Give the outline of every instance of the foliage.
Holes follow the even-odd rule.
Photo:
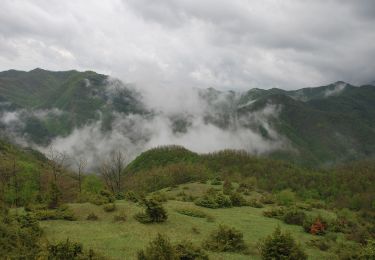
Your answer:
[[[224,225],[220,225],[218,229],[212,232],[209,237],[204,243],[204,247],[212,251],[223,252],[243,252],[247,247],[243,239],[243,235],[241,232],[234,228],[229,227]]]
[[[180,208],[176,209],[177,212],[181,214],[193,217],[202,218],[206,218],[207,216],[208,215],[204,212],[200,210],[196,209],[192,207],[182,207],[184,208]]]
[[[207,254],[200,248],[194,245],[189,241],[183,241],[181,242],[176,244],[174,247],[176,254],[176,258],[182,260],[207,260],[209,259]]]
[[[83,250],[83,246],[80,243],[72,242],[68,239],[66,241],[48,245],[48,259],[59,260],[81,260],[86,259],[95,260],[104,259],[104,258],[94,253],[94,251],[90,249],[87,253]]]
[[[113,220],[116,222],[123,222],[127,220],[127,216],[125,212],[123,211],[120,212],[114,216]]]
[[[116,204],[114,203],[108,203],[107,205],[106,203],[103,207],[104,211],[107,212],[112,212],[116,210]]]
[[[232,194],[231,192],[230,198],[229,196],[232,205],[237,207],[246,206],[248,205],[248,203],[244,197],[239,193],[237,192],[233,192]]]
[[[86,218],[86,220],[95,221],[99,219],[97,215],[94,213],[90,213]]]
[[[151,241],[146,249],[138,252],[138,259],[141,260],[176,260],[176,253],[174,248],[167,237],[162,235],[159,233],[155,239]]]
[[[307,256],[302,249],[294,240],[292,236],[288,233],[282,233],[279,227],[277,227],[273,234],[269,236],[263,241],[262,241],[260,246],[262,259],[269,260],[278,259],[282,259],[299,260],[307,259]]]
[[[306,217],[306,214],[302,211],[295,208],[289,208],[285,213],[284,212],[283,221],[288,224],[300,225],[302,226]]]
[[[166,211],[162,205],[162,204],[152,199],[146,199],[142,202],[145,208],[145,212],[136,214],[135,217],[139,222],[143,223],[164,222],[166,221],[168,217]]]
[[[276,197],[278,204],[285,206],[289,206],[293,204],[296,200],[296,196],[294,192],[289,189],[287,189],[280,191],[276,196]]]

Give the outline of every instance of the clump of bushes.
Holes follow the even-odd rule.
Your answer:
[[[226,195],[230,195],[232,193],[233,187],[231,182],[230,181],[226,179],[223,184],[223,193]]]
[[[158,202],[152,199],[146,199],[142,202],[145,208],[145,212],[136,214],[134,217],[135,217],[135,219],[142,223],[147,223],[162,222],[166,221],[168,217],[166,211],[160,202]]]
[[[230,194],[230,198],[229,196],[232,205],[237,207],[246,206],[248,205],[248,203],[244,197],[239,193],[238,192],[234,192]]]
[[[273,234],[269,236],[263,241],[260,244],[260,248],[262,259],[268,260],[279,259],[284,259],[303,260],[307,259],[307,256],[303,250],[300,245],[298,245],[290,234],[291,233],[282,233],[279,227],[277,227]]]
[[[142,198],[142,196],[138,194],[133,191],[128,191],[130,192],[126,192],[125,195],[125,199],[132,202],[136,203],[140,201]]]
[[[211,185],[221,185],[222,184],[222,180],[221,182],[220,178],[216,177],[218,178],[216,178],[212,180],[211,180],[210,184],[211,182]]]
[[[263,205],[259,200],[255,199],[251,199],[248,203],[248,206],[256,208],[261,208],[265,207]]]
[[[195,204],[199,206],[210,208],[225,208],[232,207],[232,203],[229,197],[221,193],[217,192],[213,190],[209,190],[204,196],[196,200],[195,199]]]
[[[244,241],[242,232],[231,227],[220,225],[218,229],[212,232],[208,239],[204,243],[204,247],[209,250],[219,252],[243,252],[248,248]]]
[[[92,250],[91,249],[87,252],[83,251],[83,247],[80,243],[72,242],[67,239],[66,241],[57,243],[57,244],[48,245],[47,249],[48,253],[48,259],[54,259],[58,260],[73,259],[71,260],[78,259],[90,259],[95,260],[104,259],[104,258],[98,255]]]
[[[86,220],[94,221],[98,220],[98,216],[96,214],[92,213],[91,213],[87,216]]]
[[[283,218],[282,218],[285,223],[289,224],[298,225],[302,226],[305,220],[306,216],[305,212],[302,211],[295,208],[291,208],[293,209],[288,209],[284,214]]]
[[[59,208],[55,209],[41,209],[33,211],[38,220],[64,220],[73,221],[77,220],[77,219],[72,210],[67,206],[60,206]]]
[[[158,191],[158,192],[153,193],[152,195],[152,199],[153,199],[159,202],[166,202],[168,201],[168,197],[166,193]]]
[[[206,218],[207,216],[208,215],[204,212],[200,210],[190,207],[185,207],[181,208],[175,209],[177,210],[175,211],[181,214],[193,217],[202,218]]]
[[[266,217],[280,219],[282,219],[286,211],[287,210],[283,207],[273,207],[267,210],[263,211],[263,215]]]
[[[103,207],[104,211],[107,212],[112,212],[116,210],[116,208],[117,208],[115,203],[107,203],[109,204],[105,204]]]
[[[279,205],[286,206],[290,206],[296,202],[296,195],[293,191],[289,189],[287,189],[280,191],[277,195],[276,193],[276,198]]]
[[[327,222],[323,220],[323,218],[319,216],[315,218],[305,218],[304,222],[303,223],[303,227],[305,231],[306,232],[315,235],[324,235],[326,232],[327,226]]]
[[[121,212],[114,216],[114,221],[117,222],[125,222],[127,220],[127,216],[125,212],[121,211]]]
[[[153,260],[157,259],[170,260],[184,259],[188,260],[191,259],[204,260],[208,260],[208,256],[202,249],[198,247],[193,245],[190,241],[184,241],[179,243],[175,245],[172,245],[169,239],[165,235],[158,234],[156,238],[150,242],[147,248],[138,252],[138,260]]]
[[[112,193],[107,190],[102,190],[97,194],[90,194],[89,198],[88,199],[89,202],[96,205],[101,205],[115,202],[115,198]]]

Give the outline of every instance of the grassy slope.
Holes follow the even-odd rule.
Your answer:
[[[132,216],[142,210],[137,204],[125,201],[117,201],[118,209],[111,213],[104,212],[102,207],[89,204],[69,204],[80,220],[72,222],[66,221],[46,221],[41,223],[49,240],[56,241],[64,240],[68,238],[72,240],[82,242],[86,248],[93,248],[112,259],[135,259],[137,251],[145,247],[150,239],[154,238],[158,232],[167,234],[173,242],[187,239],[198,245],[220,224],[224,224],[235,227],[243,232],[245,241],[250,245],[252,253],[251,259],[259,259],[256,247],[258,240],[263,238],[272,232],[278,224],[284,230],[288,230],[306,249],[311,259],[334,259],[332,255],[318,250],[306,247],[305,243],[314,237],[303,232],[301,227],[285,224],[278,220],[264,217],[261,212],[267,208],[259,209],[248,207],[221,209],[209,209],[196,206],[190,202],[171,200],[165,204],[169,217],[166,223],[146,225],[138,223]],[[196,218],[180,214],[174,211],[178,208],[187,206],[196,208],[214,217],[214,222],[209,222],[203,218]],[[202,192],[210,186],[191,182],[171,190],[169,194],[174,194],[182,190],[187,193],[191,192],[195,194]],[[208,253],[212,259],[250,259],[246,255],[227,253]],[[113,222],[113,216],[123,209],[128,217],[127,222],[119,223]],[[99,221],[88,221],[84,219],[92,212],[99,216]],[[200,231],[199,235],[192,231],[193,227]]]

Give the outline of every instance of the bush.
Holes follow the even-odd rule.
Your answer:
[[[220,225],[218,229],[211,233],[208,239],[204,243],[204,247],[212,251],[221,252],[243,252],[247,247],[243,239],[243,233],[233,228],[222,225]]]
[[[274,207],[267,210],[263,211],[263,215],[266,217],[280,219],[282,219],[286,211],[287,210],[283,207]]]
[[[54,245],[48,245],[47,249],[48,251],[48,259],[59,260],[75,260],[73,259],[79,260],[86,259],[95,260],[104,259],[104,258],[95,254],[93,250],[90,249],[87,253],[83,250],[83,246],[79,243],[71,242],[67,239],[65,242],[61,242]]]
[[[48,259],[57,259],[61,260],[70,259],[76,259],[79,255],[83,254],[83,248],[81,244],[77,243],[71,242],[68,240],[64,241],[66,242],[62,242],[55,244],[57,245],[48,245]]]
[[[207,216],[208,215],[204,212],[200,210],[190,207],[183,207],[185,208],[180,208],[176,209],[176,213],[177,212],[181,214],[193,217],[202,218],[206,218]]]
[[[302,211],[294,208],[292,209],[288,209],[285,213],[283,217],[283,221],[288,224],[299,225],[301,225],[302,226],[306,217],[306,214]]]
[[[135,219],[142,223],[162,222],[166,221],[168,217],[166,211],[162,205],[158,202],[152,199],[147,200],[146,198],[143,203],[145,207],[145,213],[139,213],[135,215]]]
[[[72,211],[67,207],[59,207],[61,208],[54,209],[50,209],[38,210],[34,211],[35,215],[38,220],[64,220],[73,221],[77,220],[77,219]]]
[[[118,214],[114,216],[114,221],[117,222],[125,222],[127,220],[127,216],[125,212],[122,212],[118,213]]]
[[[232,203],[229,197],[221,193],[219,193],[214,190],[208,190],[206,194],[201,198],[197,199],[195,202],[196,205],[208,208],[224,208],[231,207]]]
[[[48,203],[48,208],[51,209],[55,209],[59,207],[61,202],[61,196],[62,196],[61,192],[55,183],[52,183],[50,187]]]
[[[218,178],[216,178],[211,181],[211,185],[221,185],[222,183],[220,179]]]
[[[176,259],[191,260],[209,260],[208,256],[202,249],[198,247],[193,245],[190,241],[183,241],[174,246],[176,257]]]
[[[232,192],[232,188],[233,190],[232,184],[229,180],[225,180],[223,184],[223,193],[226,195],[230,195]]]
[[[235,206],[239,207],[248,205],[247,201],[245,199],[240,193],[236,192],[235,192],[230,195],[230,200],[232,205]]]
[[[195,202],[195,204],[202,207],[211,208],[216,209],[214,208],[219,208],[219,206],[215,199],[215,197],[211,196],[205,196],[201,198],[198,198]]]
[[[104,211],[107,212],[112,212],[116,210],[116,204],[112,203],[108,203],[110,204],[105,204],[103,207]]]
[[[295,203],[296,199],[296,196],[294,192],[289,189],[285,189],[285,190],[280,191],[276,196],[278,204],[285,206],[289,206]]]
[[[87,216],[86,220],[94,221],[98,220],[98,216],[96,214],[92,213],[91,213]]]
[[[138,193],[137,195],[134,191],[130,191],[126,193],[125,194],[125,199],[129,201],[131,201],[135,203],[139,202],[141,198],[141,197]]]
[[[273,234],[269,236],[261,243],[260,247],[262,259],[269,260],[279,259],[302,260],[307,259],[307,256],[302,249],[294,240],[292,236],[288,233],[282,233],[279,227],[277,227]]]
[[[264,207],[262,203],[259,201],[255,199],[253,199],[249,201],[248,204],[250,207],[258,208],[262,208]]]
[[[319,216],[316,218],[305,218],[303,225],[302,225],[305,231],[306,232],[315,235],[324,235],[326,232],[327,225],[325,221]]]
[[[156,238],[150,242],[147,248],[138,252],[138,257],[136,257],[140,260],[158,260],[156,259],[165,260],[175,260],[176,258],[176,252],[174,248],[167,237],[160,234],[158,234]]]
[[[152,194],[152,199],[159,202],[166,202],[168,201],[168,197],[166,193],[162,192],[156,192]]]

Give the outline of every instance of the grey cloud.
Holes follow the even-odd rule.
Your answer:
[[[358,1],[320,0],[315,1],[279,0],[258,1],[238,0],[231,1],[217,0],[148,0],[72,1],[43,0],[33,1],[19,1],[4,0],[0,12],[0,39],[3,39],[0,52],[0,69],[32,69],[36,67],[59,70],[68,69],[88,69],[110,74],[130,82],[135,82],[148,88],[180,89],[190,87],[215,87],[223,89],[246,89],[254,87],[269,87],[294,88],[321,85],[339,80],[359,85],[374,80],[375,61],[371,57],[375,54],[374,2],[369,0]]]

